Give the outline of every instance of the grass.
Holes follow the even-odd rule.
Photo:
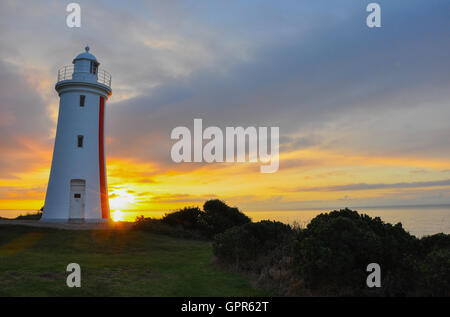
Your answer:
[[[270,295],[253,287],[247,277],[226,272],[212,262],[212,248],[210,242],[180,239],[144,232],[129,230],[63,230],[7,225],[0,225],[0,296],[259,296]],[[65,269],[69,263],[78,263],[81,267],[81,288],[70,288],[65,285],[68,274]]]

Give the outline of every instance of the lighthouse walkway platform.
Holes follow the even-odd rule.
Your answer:
[[[132,227],[133,223],[129,222],[118,222],[96,223],[82,223],[60,222],[41,222],[37,220],[25,220],[5,219],[0,220],[0,225],[14,225],[34,227],[47,228],[61,229],[68,230],[124,230],[128,229]]]

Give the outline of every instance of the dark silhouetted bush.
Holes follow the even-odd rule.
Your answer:
[[[435,250],[442,249],[446,249],[450,250],[450,234],[439,233],[429,236],[425,236],[420,239],[421,249],[422,254],[426,255],[427,254]]]
[[[234,207],[230,207],[222,201],[217,199],[215,200],[210,200],[206,202],[203,207],[204,212],[201,215],[200,220],[205,229],[205,233],[212,238],[216,234],[221,233],[230,228],[236,226],[251,222],[251,219],[243,213],[239,211],[239,209]]]
[[[35,213],[29,213],[25,215],[20,215],[14,219],[19,220],[40,220],[42,216],[42,211],[38,211]]]
[[[384,223],[379,217],[373,218],[348,209],[317,215],[304,230],[274,221],[262,221],[254,223],[243,213],[219,200],[209,200],[204,204],[203,211],[198,208],[186,208],[166,215],[160,220],[141,217],[137,219],[135,229],[154,232],[182,238],[206,239],[214,237],[213,250],[218,262],[258,275],[257,284],[282,295],[361,296],[450,296],[450,235],[441,233],[419,239],[405,231],[400,223],[395,225]],[[369,263],[378,263],[381,268],[381,288],[368,288],[365,282],[369,273],[366,269]]]
[[[173,226],[182,226],[183,228],[195,230],[201,230],[203,225],[199,222],[202,211],[197,207],[187,207],[175,212],[169,213],[164,216],[161,221],[166,224]]]
[[[204,211],[203,211],[196,207],[187,207],[180,210],[165,215],[159,222],[163,225],[171,227],[175,227],[193,232],[195,231],[197,235],[212,238],[216,234],[223,232],[227,229],[237,225],[248,223],[251,221],[248,217],[237,209],[230,207],[220,200],[210,200],[204,203]],[[139,219],[137,228],[147,228],[143,223],[143,219]],[[155,226],[155,219],[152,219],[147,226],[151,223],[152,228]]]
[[[421,295],[430,296],[441,296],[450,297],[450,248],[443,248],[441,249],[435,249],[426,256],[420,267],[420,272],[419,277],[421,282],[420,287]],[[450,235],[446,235],[448,239]]]
[[[163,223],[161,219],[145,218],[142,216],[137,217],[135,223],[133,227],[134,230],[146,231],[158,234],[168,235],[173,237],[189,239],[206,239],[199,231],[191,230],[186,229],[181,226],[172,226],[168,224]]]
[[[214,240],[213,247],[214,253],[221,262],[235,265],[237,268],[257,272],[265,266],[271,264],[274,260],[278,260],[285,254],[289,254],[292,240],[294,236],[294,232],[289,225],[278,222],[265,220],[255,223],[246,223],[240,226],[235,226],[228,229],[224,232],[216,235]]]
[[[314,288],[327,288],[334,294],[339,293],[344,295],[362,294],[360,290],[367,290],[366,283],[367,273],[366,268],[369,263],[378,263],[382,269],[382,282],[384,295],[406,295],[414,285],[415,262],[411,261],[417,253],[418,247],[418,240],[405,231],[400,224],[394,225],[383,223],[380,218],[372,218],[366,215],[362,215],[348,209],[344,209],[315,217],[305,230],[301,231],[298,236],[294,253],[294,266],[305,280],[308,286]]]

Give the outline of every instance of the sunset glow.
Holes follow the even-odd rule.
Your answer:
[[[207,199],[219,198],[245,211],[270,211],[344,207],[446,204],[450,203],[449,90],[449,46],[446,32],[449,21],[445,10],[438,10],[431,19],[426,2],[409,4],[410,15],[397,3],[388,10],[395,18],[391,27],[369,30],[363,23],[359,7],[349,3],[335,7],[342,13],[334,14],[331,8],[324,10],[314,3],[293,1],[287,10],[269,1],[261,11],[243,11],[227,4],[220,10],[215,10],[212,2],[184,10],[166,3],[154,17],[146,7],[137,9],[121,4],[106,8],[94,2],[85,11],[100,17],[108,11],[108,30],[116,30],[114,50],[104,28],[88,26],[75,30],[54,27],[42,22],[45,15],[57,19],[35,2],[24,4],[9,2],[0,5],[4,25],[11,29],[20,28],[21,32],[6,32],[0,41],[6,49],[0,52],[0,125],[2,154],[0,158],[0,209],[39,209],[43,206],[49,178],[58,113],[58,95],[55,89],[56,69],[87,44],[78,42],[88,33],[92,51],[99,55],[113,76],[112,93],[105,108],[105,146],[108,193],[112,219],[132,220],[141,212],[157,216],[187,206],[202,206]],[[171,158],[171,130],[178,126],[192,128],[194,118],[201,118],[206,126],[228,127],[280,126],[280,155],[279,170],[271,174],[260,174],[261,163],[175,163]],[[421,24],[410,23],[408,16],[421,17]],[[277,18],[266,20],[271,16],[283,16],[283,24]],[[234,21],[226,27],[220,26],[223,21]],[[34,25],[39,25],[39,32],[34,32]],[[242,16],[235,21],[230,16]]]
[[[116,222],[120,221],[124,221],[125,220],[125,216],[124,213],[119,210],[117,210],[113,212],[112,211],[111,216],[112,220]]]
[[[133,205],[135,201],[135,197],[134,196],[129,190],[122,188],[118,189],[113,189],[109,195],[109,199],[110,207],[115,210],[116,209],[130,209]]]

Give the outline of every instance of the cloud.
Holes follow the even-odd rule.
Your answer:
[[[387,189],[393,189],[398,188],[402,189],[407,188],[416,188],[431,187],[446,186],[450,186],[450,179],[445,180],[434,181],[412,182],[402,182],[389,184],[387,183],[378,183],[372,184],[360,183],[341,185],[330,186],[316,187],[303,188],[301,187],[296,189],[295,191],[300,191],[304,192],[311,191],[327,192],[332,191],[355,191],[364,190]]]
[[[165,195],[160,195],[151,197],[151,202],[160,203],[202,203],[209,199],[213,199],[218,197],[215,195],[202,195],[180,194],[163,194]]]
[[[13,65],[0,60],[0,111],[1,115],[0,126],[0,147],[2,151],[0,158],[0,179],[11,178],[16,178],[18,173],[25,173],[35,168],[44,166],[48,164],[51,157],[51,139],[48,137],[50,128],[49,128],[51,120],[46,112],[46,106],[37,89],[28,79],[26,69],[19,69]]]
[[[424,169],[415,169],[410,172],[413,174],[426,174],[431,172],[430,170]]]
[[[293,32],[285,37],[260,44],[257,51],[252,51],[250,58],[227,65],[225,73],[219,62],[192,70],[187,77],[176,78],[144,91],[137,97],[115,103],[110,108],[109,118],[111,123],[108,130],[117,142],[111,148],[111,155],[133,155],[145,160],[154,160],[163,165],[170,165],[170,132],[175,126],[190,126],[194,118],[203,118],[206,126],[280,126],[283,151],[292,151],[311,146],[366,152],[373,154],[432,156],[448,157],[447,136],[450,132],[444,116],[435,117],[437,113],[447,113],[448,87],[450,79],[446,70],[450,65],[443,52],[450,52],[450,45],[445,41],[435,40],[443,37],[444,30],[437,22],[448,24],[444,16],[416,3],[407,11],[424,22],[420,25],[411,24],[409,15],[395,16],[391,23],[377,33],[360,26],[360,16],[351,14],[346,20],[335,17],[327,25],[321,17],[313,23],[314,32]],[[422,37],[408,36],[421,31]],[[394,11],[399,15],[401,8],[395,7]],[[429,18],[429,14],[436,16],[434,21]]]
[[[107,106],[106,126],[109,184],[118,188],[124,180],[159,187],[163,175],[189,175],[192,184],[210,183],[215,192],[232,197],[229,193],[214,187],[222,178],[204,180],[205,173],[223,176],[231,183],[248,183],[250,189],[260,166],[250,166],[246,169],[224,164],[174,164],[170,157],[170,131],[177,126],[192,126],[194,118],[203,118],[205,126],[280,126],[282,156],[302,150],[313,150],[340,154],[342,163],[347,156],[393,158],[429,158],[446,161],[450,154],[448,117],[450,50],[447,32],[450,26],[448,1],[427,2],[411,0],[407,6],[400,2],[380,1],[383,11],[383,28],[376,30],[367,28],[364,23],[366,2],[328,3],[325,10],[322,2],[285,1],[282,5],[268,1],[255,6],[246,1],[222,2],[202,1],[170,2],[166,1],[136,2],[132,6],[119,1],[82,2],[82,29],[65,28],[65,4],[57,1],[36,2],[1,1],[0,6],[0,124],[0,179],[21,179],[26,172],[49,169],[58,99],[53,86],[57,69],[66,64],[87,44],[113,77],[113,94]],[[286,172],[290,188],[298,187],[307,177],[299,167],[306,166],[326,182],[328,157],[314,159],[292,155],[281,159],[280,173]],[[377,183],[370,174],[360,176],[364,183],[317,187],[319,191],[360,190],[365,189],[421,188],[421,182],[402,183],[413,174],[420,176],[419,172],[408,172],[408,176],[401,174],[390,184]],[[294,208],[296,204],[303,206],[308,199],[283,197],[281,201],[252,199],[253,206],[280,205]],[[160,201],[194,200],[204,196],[199,194],[192,197],[158,197]],[[258,195],[252,188],[241,196]],[[265,197],[279,194],[275,191],[264,193]],[[147,189],[136,193],[151,192]]]
[[[43,194],[44,190],[43,186],[37,187],[23,188],[19,188],[11,186],[0,186],[0,199],[3,200],[37,200],[35,199],[42,200],[43,198]]]

